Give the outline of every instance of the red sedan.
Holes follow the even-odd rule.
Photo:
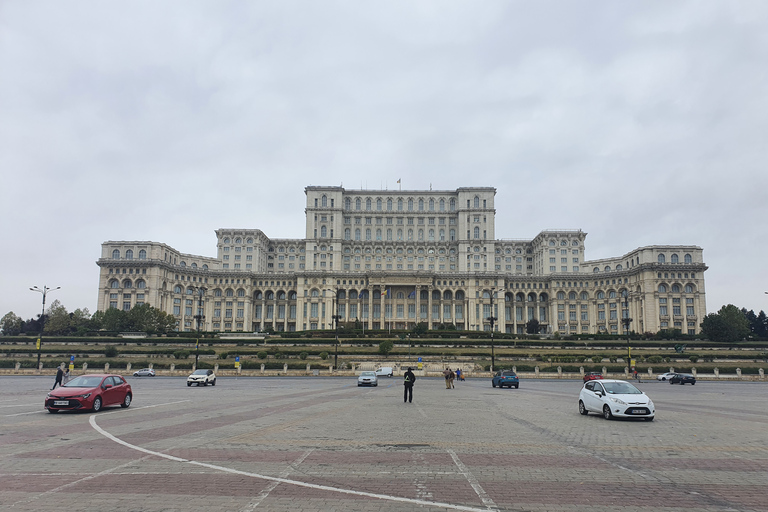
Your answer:
[[[120,375],[104,374],[91,374],[76,377],[65,384],[49,392],[45,401],[45,408],[51,413],[56,413],[62,410],[91,410],[96,413],[105,406],[118,405],[125,408],[130,406],[132,399],[132,388]]]
[[[588,372],[590,373],[586,373],[583,377],[583,381],[586,382],[590,380],[603,379],[603,377],[601,373],[597,372]]]

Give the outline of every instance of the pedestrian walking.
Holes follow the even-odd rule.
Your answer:
[[[70,377],[70,372],[69,368],[67,368],[63,376],[63,384],[65,384],[69,381]]]
[[[57,383],[60,387],[62,385],[62,381],[64,374],[63,370],[61,366],[60,365],[57,369],[57,373],[56,375],[55,382],[51,390],[55,389]]]
[[[461,381],[463,381],[462,372],[460,368],[457,368],[456,373],[456,380]]]
[[[415,380],[415,376],[410,366],[404,374],[404,402],[412,403],[413,393],[413,388]]]
[[[449,380],[451,389],[453,389],[455,388],[454,383],[455,377],[455,373],[452,371],[454,370],[450,370],[449,376]]]
[[[443,373],[445,379],[446,389],[451,389],[450,377],[451,371],[448,367]]]

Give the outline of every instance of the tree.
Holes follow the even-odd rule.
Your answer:
[[[23,320],[11,311],[5,315],[0,320],[0,329],[2,329],[2,334],[6,336],[15,336],[19,334],[22,330]]]
[[[59,300],[54,300],[48,309],[44,332],[48,334],[61,335],[66,335],[71,333],[72,320],[66,309]]]
[[[393,342],[390,340],[386,340],[379,343],[379,353],[384,356],[387,357],[392,350],[393,350],[394,346]]]
[[[538,320],[534,319],[532,319],[527,322],[526,327],[526,332],[529,334],[537,334],[539,331],[539,324]]]
[[[701,325],[702,331],[707,338],[712,341],[725,342],[737,341],[749,336],[750,332],[749,325],[746,317],[743,312],[733,305],[729,304],[721,308],[716,314],[712,313],[705,316]]]

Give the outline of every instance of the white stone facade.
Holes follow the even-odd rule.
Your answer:
[[[696,334],[706,313],[703,252],[698,246],[652,246],[639,248],[619,257],[590,261],[585,259],[585,233],[580,230],[546,230],[531,240],[495,239],[495,188],[486,187],[439,191],[376,191],[312,186],[306,188],[306,235],[304,239],[273,239],[257,229],[217,229],[217,258],[188,255],[158,242],[114,241],[102,243],[98,310],[114,307],[128,309],[144,302],[177,316],[180,330],[196,330],[199,306],[204,331],[256,331],[271,327],[279,331],[332,329],[334,307],[343,323],[356,322],[368,329],[407,329],[422,321],[431,329],[447,323],[468,330],[490,330],[489,316],[496,317],[494,331],[523,334],[530,319],[538,320],[541,333],[623,333],[622,316],[631,318],[630,331],[655,332],[661,329],[680,329],[683,333]]]

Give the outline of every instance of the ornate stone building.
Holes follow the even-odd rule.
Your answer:
[[[111,241],[101,244],[98,310],[114,307],[126,310],[144,302],[177,316],[180,330],[197,330],[196,314],[201,316],[202,331],[258,331],[271,327],[279,331],[332,329],[335,310],[343,323],[359,321],[366,329],[407,329],[422,321],[432,329],[447,323],[466,330],[490,330],[489,316],[495,318],[494,330],[523,334],[529,321],[535,319],[542,333],[623,333],[622,318],[631,317],[630,329],[642,333],[674,328],[695,335],[706,312],[703,252],[698,246],[651,246],[638,248],[618,257],[590,261],[585,259],[585,232],[578,230],[546,230],[531,240],[495,239],[495,188],[486,187],[451,190],[388,191],[348,190],[341,187],[306,187],[306,233],[304,239],[274,239],[257,229],[217,229],[217,258],[185,254],[161,242]]]

